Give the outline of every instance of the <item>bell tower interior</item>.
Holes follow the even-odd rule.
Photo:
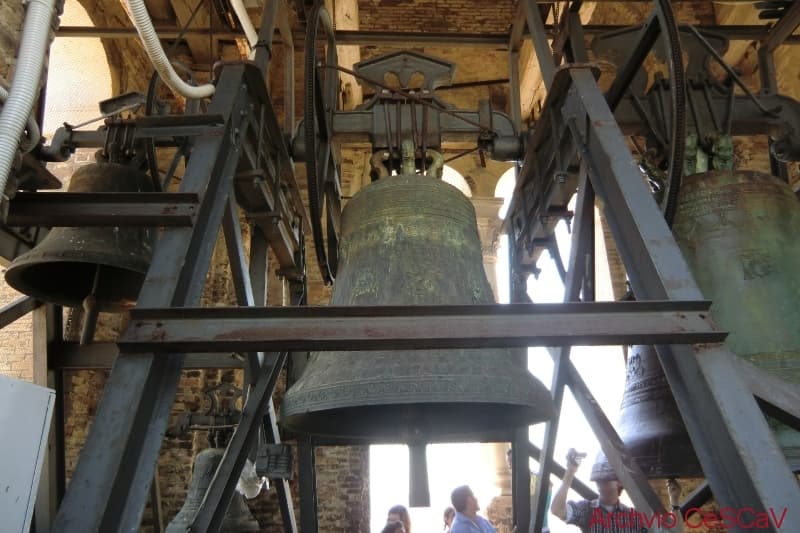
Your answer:
[[[364,533],[383,529],[385,509],[372,508],[380,467],[370,445],[403,445],[409,461],[400,481],[415,533],[441,530],[441,514],[458,482],[432,480],[438,462],[451,464],[441,444],[469,446],[476,464],[450,467],[485,472],[486,487],[471,487],[497,533],[569,531],[550,506],[576,449],[588,453],[569,498],[595,500],[602,482],[617,481],[642,518],[678,513],[687,529],[800,531],[800,238],[800,32],[800,3],[791,1],[371,0],[33,0],[0,4],[0,399],[26,385],[48,400],[47,407],[0,405],[9,428],[43,427],[37,443],[9,431],[9,447],[0,446],[0,470],[14,474],[0,511],[20,531],[232,531]],[[680,502],[672,501],[664,481],[680,481]],[[40,449],[29,462],[11,456],[19,448]]]

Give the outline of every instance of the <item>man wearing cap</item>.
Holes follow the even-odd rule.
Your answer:
[[[567,467],[561,485],[553,497],[550,509],[553,514],[568,523],[578,526],[583,533],[645,533],[649,530],[643,525],[642,517],[632,508],[625,505],[618,500],[623,488],[612,469],[593,468],[591,480],[596,482],[599,497],[593,500],[567,501],[567,496],[571,483],[580,464],[581,454],[577,454],[573,449],[567,455]]]

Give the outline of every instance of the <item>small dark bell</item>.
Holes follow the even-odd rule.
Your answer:
[[[626,382],[618,420],[616,427],[628,453],[633,457],[646,476],[651,479],[668,478],[703,477],[703,473],[658,359],[657,354],[652,346],[633,346],[628,358]],[[591,481],[616,479],[616,475],[605,457],[601,452],[592,468]]]
[[[193,521],[216,471],[224,453],[224,449],[218,448],[209,448],[198,453],[195,460],[186,499],[181,509],[165,529],[165,533],[185,533]],[[219,531],[223,533],[254,532],[260,531],[260,526],[251,513],[241,494],[235,491]]]
[[[99,311],[118,312],[134,305],[149,266],[156,232],[155,228],[135,227],[56,227],[33,250],[16,258],[7,269],[5,276],[7,283],[18,291],[43,301],[71,307],[80,307],[87,297],[92,295]],[[94,163],[77,168],[70,181],[68,192],[148,192],[153,190],[149,176],[129,166],[112,163]]]

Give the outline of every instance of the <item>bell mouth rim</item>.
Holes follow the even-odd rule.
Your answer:
[[[552,418],[552,404],[542,404],[535,406],[520,403],[514,404],[499,402],[435,402],[427,401],[423,403],[402,403],[336,407],[310,412],[282,412],[279,424],[295,435],[305,435],[346,444],[407,444],[417,442],[431,443],[470,442],[498,442],[509,441],[517,428],[542,422]]]
[[[84,297],[63,293],[59,294],[54,291],[49,291],[45,288],[39,288],[27,279],[35,271],[42,271],[39,275],[46,276],[49,270],[70,268],[66,265],[73,265],[79,268],[84,266],[89,267],[100,264],[109,270],[107,275],[116,279],[120,275],[138,279],[135,283],[141,286],[146,276],[146,272],[116,265],[94,262],[90,260],[83,261],[51,257],[46,256],[39,258],[34,256],[26,258],[16,265],[12,263],[6,270],[4,278],[8,285],[16,291],[41,301],[67,307],[80,307],[84,299],[91,294],[91,290],[79,292],[87,292]],[[136,302],[135,298],[122,298],[115,300],[97,299],[97,310],[101,312],[117,313],[126,311],[135,305]]]

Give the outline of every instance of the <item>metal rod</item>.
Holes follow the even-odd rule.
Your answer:
[[[762,40],[762,47],[771,53],[779,46],[784,43],[800,24],[800,3],[796,2],[792,2],[790,6],[785,9],[780,18],[769,31],[767,35]]]
[[[435,46],[487,48],[496,50],[509,49],[509,34],[503,33],[414,32],[355,30],[338,30],[334,32],[337,44],[342,45],[397,45],[401,43],[405,46]],[[135,28],[82,26],[61,26],[56,33],[56,37],[75,38],[131,39],[139,38]],[[729,40],[742,40],[747,41],[763,39],[769,32],[769,25],[698,25],[699,30],[720,33]],[[625,29],[629,29],[631,25],[584,25],[584,31],[588,36]],[[156,29],[160,39],[176,39],[181,32],[179,28],[171,27]],[[214,37],[221,40],[245,39],[244,33],[215,31]],[[209,28],[191,28],[184,31],[184,36],[208,35]],[[292,34],[296,49],[302,46],[304,33],[297,31]],[[795,45],[800,43],[800,36],[790,34],[781,44]],[[552,38],[556,32],[553,24],[544,24],[547,36]],[[273,45],[283,43],[284,38],[273,39]],[[521,30],[519,34],[520,44],[522,36],[527,36],[527,32]],[[515,22],[524,18],[515,17]]]
[[[235,199],[231,196],[226,207],[222,223],[224,236],[230,264],[231,276],[238,305],[243,306],[254,306],[254,301],[253,291],[245,258],[241,228],[239,223],[238,208]],[[257,379],[262,370],[264,355],[262,351],[246,352],[246,380],[248,384],[255,385]]]
[[[688,29],[692,32],[697,39],[706,49],[709,53],[726,72],[730,77],[732,81],[736,83],[764,114],[769,116],[776,117],[778,116],[775,111],[765,108],[761,103],[758,98],[744,83],[735,71],[724,59],[717,51],[693,25],[687,25]]]
[[[525,12],[525,16],[530,34],[532,39],[539,66],[545,86],[548,90],[551,87],[555,71],[555,65],[553,57],[553,52],[548,41],[547,36],[540,11],[536,0],[523,0]]]
[[[297,533],[298,529],[294,511],[294,505],[292,499],[291,488],[287,479],[282,478],[273,481],[278,497],[279,506],[285,533]],[[265,439],[268,444],[278,444],[281,442],[279,430],[276,422],[277,418],[272,398],[268,400],[267,413],[263,418]]]
[[[51,369],[59,370],[111,369],[120,349],[115,343],[107,342],[96,342],[86,346],[82,346],[74,342],[54,342],[50,349],[49,357]],[[187,354],[184,365],[184,369],[237,368],[243,368],[243,361],[232,352],[216,353]]]
[[[315,462],[314,446],[308,437],[300,437],[298,441],[299,485],[301,512],[300,511],[301,531],[304,533],[318,533],[317,500]]]
[[[3,328],[42,305],[43,303],[29,296],[22,296],[0,308],[0,329]]]
[[[649,484],[645,475],[632,456],[627,453],[623,442],[582,379],[574,365],[569,361],[565,361],[567,376],[570,388],[576,401],[600,442],[602,450],[617,475],[633,501],[638,511],[646,513],[650,516],[665,512],[664,506]]]
[[[163,193],[32,193],[19,192],[10,203],[7,224],[13,226],[80,227],[101,226],[192,226],[198,205],[197,194]]]
[[[566,364],[569,360],[571,347],[567,345],[554,349],[554,368],[551,387],[556,414],[554,418],[546,423],[541,458],[536,483],[532,513],[532,520],[529,531],[533,533],[541,531],[547,511],[551,464],[552,464],[567,374]],[[586,164],[582,162],[575,211],[575,227],[571,240],[570,257],[565,281],[564,302],[574,302],[580,300],[580,292],[585,274],[593,265],[587,266],[586,257],[590,248],[593,248],[593,236],[589,231],[594,215],[594,191],[587,175]]]
[[[574,478],[572,483],[571,488],[584,498],[591,500],[598,497],[597,493],[578,479]],[[551,460],[549,466],[551,473],[559,478],[563,478],[566,472],[565,468],[555,461]],[[529,442],[528,444],[529,456],[540,463],[543,451],[534,444]]]
[[[606,95],[609,107],[614,111],[630,85],[633,78],[642,66],[653,45],[660,34],[661,30],[657,16],[653,14],[644,25],[640,31],[638,41],[636,45],[632,47],[629,55],[623,63]]]

